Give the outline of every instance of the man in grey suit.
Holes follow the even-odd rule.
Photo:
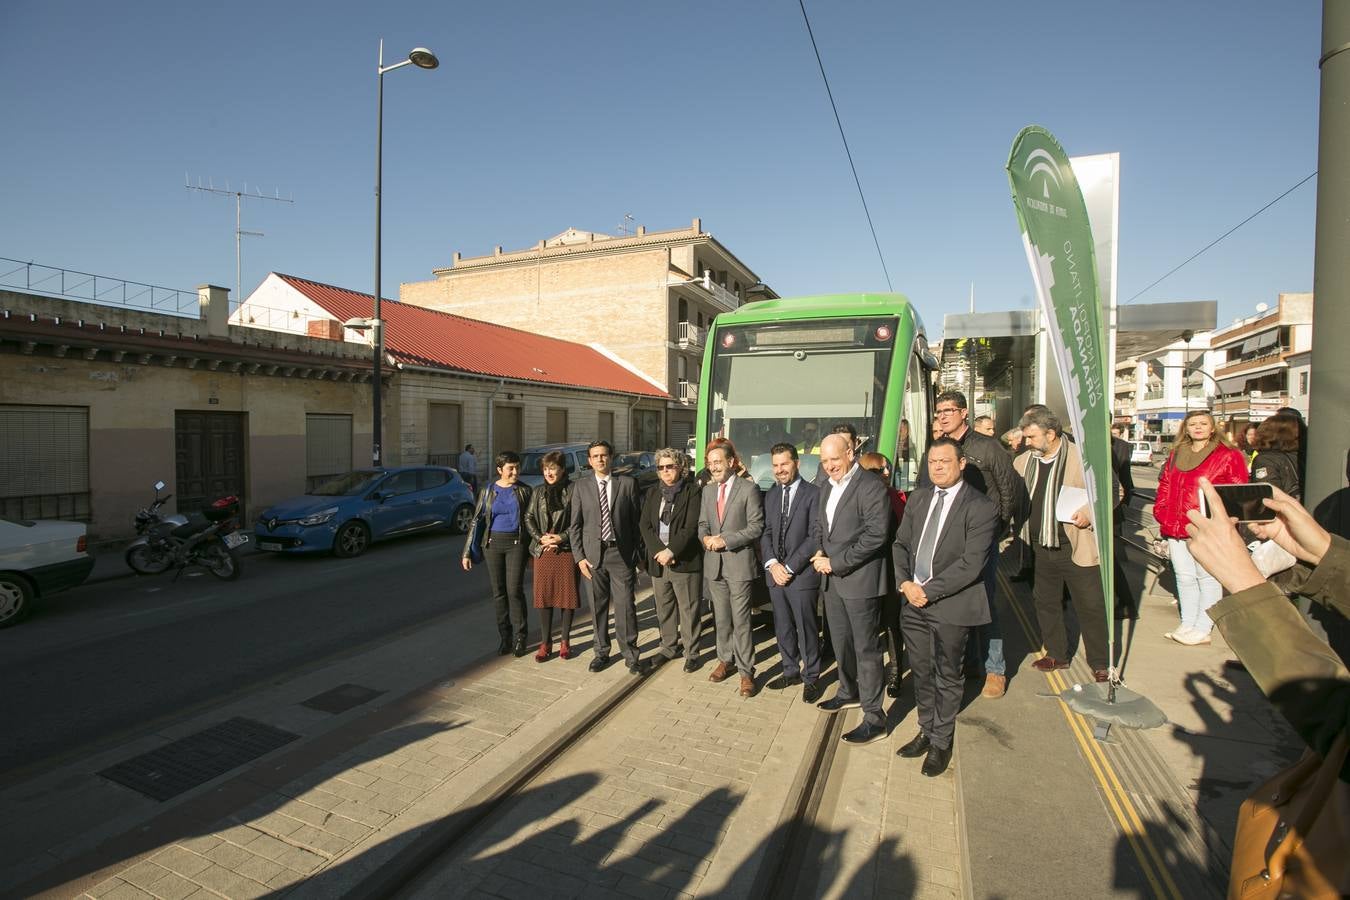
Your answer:
[[[610,649],[609,616],[612,601],[615,629],[620,651],[632,675],[644,675],[649,665],[640,658],[637,643],[638,634],[635,605],[636,568],[640,557],[639,509],[636,483],[631,477],[611,474],[612,447],[606,440],[595,440],[588,447],[588,460],[593,472],[576,480],[571,500],[570,540],[581,573],[588,581],[594,624],[594,658],[589,667],[592,672],[602,671],[608,664]]]
[[[905,758],[926,757],[921,772],[929,778],[943,773],[950,762],[955,724],[963,693],[962,662],[970,629],[991,621],[984,576],[996,551],[993,537],[1001,522],[999,506],[962,478],[967,463],[960,442],[945,436],[930,443],[927,456],[928,483],[911,493],[893,545],[894,576],[904,599],[901,620],[913,681],[920,733],[897,752]]]
[[[838,687],[836,696],[817,705],[827,713],[862,706],[864,721],[841,738],[851,744],[866,744],[885,738],[886,730],[882,702],[884,670],[879,640],[881,603],[888,585],[885,550],[890,520],[890,503],[885,482],[874,473],[863,469],[856,463],[854,446],[845,435],[831,434],[821,442],[821,465],[828,476],[818,500],[819,510],[813,525],[813,542],[818,549],[811,562],[821,577],[822,594],[838,668]]]
[[[739,693],[743,697],[754,696],[754,645],[751,631],[752,583],[756,577],[754,548],[763,531],[764,519],[759,488],[749,479],[737,477],[738,462],[734,445],[723,437],[710,442],[705,453],[705,463],[710,474],[710,481],[702,490],[698,534],[705,550],[703,570],[713,606],[718,663],[708,680],[719,683],[736,672],[740,673]]]

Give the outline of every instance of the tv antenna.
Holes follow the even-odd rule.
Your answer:
[[[243,236],[264,236],[264,232],[243,230],[241,226],[242,199],[264,200],[294,204],[293,198],[281,198],[278,190],[271,196],[262,193],[256,187],[250,192],[245,181],[241,190],[231,190],[228,180],[224,188],[216,188],[211,178],[204,184],[199,176],[196,186],[192,184],[185,172],[185,187],[190,190],[221,195],[234,195],[236,203],[236,290],[235,295],[237,304],[243,302],[241,279],[241,240]]]
[[[633,228],[634,218],[631,214],[624,214],[622,223],[617,227],[620,235],[631,236],[634,232]]]

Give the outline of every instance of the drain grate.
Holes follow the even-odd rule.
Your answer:
[[[300,705],[312,709],[333,714],[340,714],[367,702],[381,695],[385,692],[354,684],[348,683],[339,686],[301,702]]]
[[[100,771],[101,776],[159,801],[167,800],[297,739],[298,735],[250,719],[237,717]]]

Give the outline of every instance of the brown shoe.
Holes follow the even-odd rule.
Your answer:
[[[991,674],[986,675],[985,684],[981,694],[984,698],[1001,698],[1006,692],[1006,686],[1007,680],[1005,675]]]
[[[754,696],[756,690],[755,683],[752,677],[743,674],[740,678],[740,683],[739,692],[740,696],[747,698]]]
[[[1070,660],[1059,660],[1049,656],[1045,656],[1034,661],[1031,666],[1039,671],[1046,672],[1062,669],[1067,669],[1070,664]]]
[[[721,683],[736,671],[735,665],[719,661],[716,667],[709,675],[709,681],[716,683]]]

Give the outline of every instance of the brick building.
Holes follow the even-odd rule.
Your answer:
[[[608,235],[571,229],[526,249],[466,258],[456,251],[450,266],[433,270],[434,280],[401,284],[400,298],[403,302],[523,329],[593,346],[638,372],[670,396],[662,410],[644,404],[632,410],[630,449],[651,449],[666,445],[680,446],[693,434],[704,334],[716,314],[735,309],[754,287],[755,300],[775,297],[741,261],[694,220],[689,228],[650,233],[640,225],[632,235]]]

